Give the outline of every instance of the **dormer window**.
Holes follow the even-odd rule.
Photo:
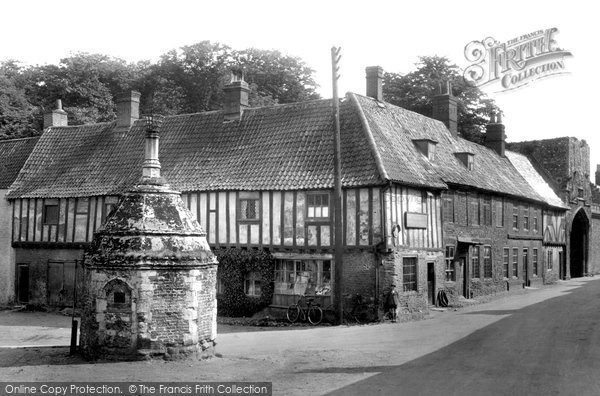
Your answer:
[[[469,152],[458,152],[454,154],[464,166],[469,170],[473,170],[474,168],[474,154]]]
[[[427,138],[423,138],[421,139],[413,139],[413,142],[417,148],[428,160],[433,161],[435,157],[436,146],[438,142],[434,140]]]

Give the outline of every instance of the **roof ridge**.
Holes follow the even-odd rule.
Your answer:
[[[0,139],[0,144],[3,143],[13,142],[26,140],[35,139],[39,139],[41,135],[37,135],[37,136],[24,137],[11,139]]]
[[[354,93],[348,91],[347,95],[349,95],[352,101],[358,112],[359,117],[361,121],[362,128],[367,138],[369,145],[374,157],[378,171],[380,174],[380,176],[384,182],[390,180],[387,173],[380,155],[376,145],[376,143],[363,110],[359,102]]]

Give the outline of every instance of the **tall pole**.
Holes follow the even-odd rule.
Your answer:
[[[341,169],[340,121],[339,113],[338,82],[340,77],[339,68],[339,62],[341,58],[341,47],[331,47],[332,65],[332,74],[333,104],[335,125],[334,140],[334,225],[334,236],[335,240],[334,261],[334,300],[339,324],[343,323],[343,266],[342,262],[343,252],[342,202]]]

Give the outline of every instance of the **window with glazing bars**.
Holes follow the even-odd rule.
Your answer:
[[[404,257],[403,260],[403,292],[412,291],[417,291],[417,258],[415,257]]]
[[[445,249],[445,267],[446,281],[454,281],[455,279],[455,274],[453,262],[454,258],[455,251],[455,247],[452,245],[447,245]]]
[[[479,246],[473,246],[472,251],[472,278],[478,278],[480,277],[479,258],[480,250]]]
[[[513,248],[512,267],[512,276],[514,277],[518,277],[518,248]]]
[[[484,246],[483,251],[484,276],[484,278],[492,278],[493,274],[492,267],[492,258],[491,247],[489,246]]]
[[[307,194],[307,219],[325,219],[329,218],[329,194],[325,193],[321,194],[314,194],[310,193],[312,194]]]
[[[509,248],[504,248],[503,251],[503,276],[506,278],[510,277],[509,276],[509,270],[510,252]]]

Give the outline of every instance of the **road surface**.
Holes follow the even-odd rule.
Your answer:
[[[218,335],[217,357],[207,361],[163,362],[86,362],[77,357],[67,357],[68,347],[50,348],[49,343],[63,340],[62,345],[69,344],[70,318],[56,319],[57,323],[48,323],[47,316],[28,313],[0,313],[0,381],[271,381],[276,395],[338,394],[443,395],[581,395],[600,394],[600,277],[573,280],[538,290],[525,290],[523,294],[503,297],[495,301],[455,311],[433,312],[430,319],[410,323],[308,328],[283,331],[234,332]],[[30,345],[38,337],[40,348],[13,348],[21,343]]]

